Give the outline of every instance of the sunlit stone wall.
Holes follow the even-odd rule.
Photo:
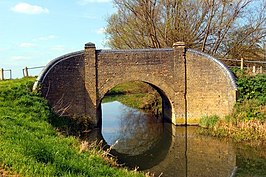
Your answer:
[[[181,42],[173,44],[173,48],[161,49],[144,49],[122,50],[96,50],[94,43],[89,43],[85,44],[85,50],[68,54],[60,57],[53,60],[47,65],[38,78],[34,88],[39,87],[43,95],[49,102],[52,108],[60,115],[64,115],[74,117],[81,118],[97,126],[101,126],[101,100],[108,91],[120,83],[131,81],[142,81],[148,83],[158,91],[162,97],[163,101],[163,109],[165,118],[177,125],[186,123],[186,119],[189,124],[198,123],[200,117],[207,115],[217,115],[222,116],[227,115],[231,111],[236,99],[236,88],[233,76],[230,72],[224,65],[214,58],[203,53],[185,49],[185,44]]]
[[[164,117],[176,123],[175,119],[171,119],[177,115],[184,118],[184,63],[182,62],[183,48],[174,50],[170,48],[171,49],[147,49],[125,50],[100,50],[96,51],[97,55],[97,73],[98,103],[110,89],[121,83],[132,81],[142,81],[149,84],[159,92],[163,99]]]
[[[236,86],[234,81],[234,77],[225,65],[218,60],[210,56],[203,53],[192,50],[188,50],[186,53],[187,67],[187,95],[188,117],[189,124],[198,123],[199,119],[203,116],[217,115],[222,117],[230,113],[235,103],[236,99]]]

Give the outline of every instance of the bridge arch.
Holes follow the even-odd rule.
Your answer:
[[[40,89],[42,94],[57,113],[61,115],[84,118],[96,126],[99,125],[98,113],[97,109],[103,97],[108,91],[116,85],[123,82],[137,80],[148,83],[157,89],[165,102],[165,106],[169,108],[166,116],[176,125],[188,123],[191,124],[197,124],[201,116],[208,115],[213,115],[224,116],[230,113],[236,100],[236,86],[234,77],[228,68],[221,62],[206,54],[189,49],[185,49],[184,43],[180,42],[174,44],[173,48],[161,49],[144,49],[122,50],[96,50],[94,43],[89,43],[85,44],[85,50],[68,54],[57,58],[51,61],[45,68],[37,79],[34,88]]]
[[[106,85],[109,85],[104,87],[103,92],[103,93],[99,99],[101,100],[97,105],[97,109],[101,110],[100,105],[101,107],[101,102],[104,97],[111,89],[120,84],[130,82],[137,81],[145,83],[152,87],[155,91],[156,90],[161,97],[162,101],[162,108],[163,118],[171,122],[172,115],[174,115],[174,111],[172,103],[174,98],[171,98],[172,95],[174,95],[174,91],[173,89],[169,89],[169,86],[165,83],[162,82],[164,81],[159,81],[152,77],[151,76],[148,80],[146,77],[146,79],[140,75],[137,76],[139,77],[134,77],[134,79],[130,79],[130,75],[129,77],[126,76],[127,79],[121,79],[117,80],[114,78],[108,81],[111,83]],[[101,117],[100,115],[99,118]]]

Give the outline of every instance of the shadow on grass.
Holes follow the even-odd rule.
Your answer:
[[[54,113],[49,117],[49,123],[61,133],[66,136],[70,136],[81,137],[90,132],[94,127],[91,122],[87,120],[84,118],[76,118],[64,116],[59,116]]]

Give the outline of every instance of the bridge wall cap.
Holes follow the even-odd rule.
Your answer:
[[[89,42],[85,44],[85,48],[95,48],[95,44],[91,42]]]

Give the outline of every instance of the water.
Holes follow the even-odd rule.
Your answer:
[[[174,126],[168,123],[164,123],[161,118],[137,110],[126,106],[119,102],[115,101],[102,104],[102,118],[103,122],[101,131],[96,133],[98,138],[103,139],[107,145],[111,147],[111,153],[118,158],[118,162],[132,168],[137,168],[143,171],[149,171],[155,174],[156,176],[161,175],[165,177],[182,177],[186,176],[197,177],[195,176],[204,177],[220,177],[231,176],[237,170],[239,176],[266,176],[266,154],[264,150],[257,150],[253,148],[243,148],[243,146],[235,146],[232,142],[218,139],[213,137],[201,136],[196,133],[197,127],[186,127]]]

